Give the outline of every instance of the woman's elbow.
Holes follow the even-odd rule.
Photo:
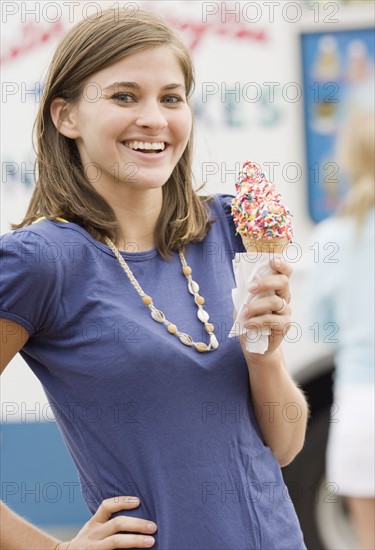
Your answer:
[[[295,445],[291,449],[291,447],[282,451],[274,453],[276,459],[280,467],[283,468],[289,465],[303,449],[305,438],[303,437],[302,441]]]

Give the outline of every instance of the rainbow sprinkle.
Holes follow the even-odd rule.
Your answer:
[[[291,221],[292,215],[282,202],[280,194],[276,193],[275,186],[269,182],[258,164],[250,161],[245,161],[239,175],[236,185],[236,195],[232,202],[232,214],[237,229],[237,233],[243,237],[256,240],[263,239],[273,239],[286,238],[290,241],[293,237],[293,229]]]

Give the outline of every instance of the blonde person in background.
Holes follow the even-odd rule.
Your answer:
[[[330,424],[326,461],[327,480],[336,484],[338,492],[345,497],[350,516],[360,549],[373,550],[375,546],[374,531],[375,513],[374,406],[374,201],[375,164],[374,113],[354,116],[345,126],[339,140],[338,154],[340,174],[346,173],[350,190],[335,216],[319,224],[313,236],[313,242],[318,243],[320,252],[326,243],[337,243],[334,261],[326,262],[322,256],[313,266],[310,294],[310,318],[319,323],[321,335],[326,323],[336,323],[338,331],[334,363],[333,398],[337,421]]]

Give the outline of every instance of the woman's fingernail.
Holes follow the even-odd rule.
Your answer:
[[[146,536],[145,538],[144,536],[144,543],[145,545],[150,547],[151,546],[154,544],[155,540],[153,537]]]
[[[150,522],[148,523],[147,524],[147,529],[151,531],[154,531],[156,529],[156,525],[154,523]]]
[[[249,285],[249,289],[252,293],[252,291],[256,291],[259,287],[260,286],[256,283],[254,282]]]
[[[249,311],[248,307],[246,306],[245,305],[242,311],[242,312],[244,316],[248,315]]]
[[[279,257],[275,257],[274,260],[275,265],[278,267],[280,267],[282,263],[280,258]]]
[[[128,502],[134,503],[138,503],[139,502],[139,498],[135,497],[129,497],[128,500]]]

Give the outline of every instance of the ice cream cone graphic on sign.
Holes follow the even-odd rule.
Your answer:
[[[238,314],[229,336],[240,335],[246,333],[246,347],[248,351],[256,353],[265,353],[268,348],[269,329],[255,330],[245,330],[242,313],[243,307],[252,300],[260,299],[264,294],[251,295],[247,289],[252,281],[268,275],[274,273],[269,261],[276,254],[281,254],[293,237],[293,230],[291,220],[291,214],[282,201],[281,195],[277,193],[274,185],[269,182],[259,165],[247,160],[243,165],[236,183],[236,194],[232,202],[232,213],[237,232],[241,237],[247,253],[237,254],[233,262],[237,286],[233,291],[233,301]]]

